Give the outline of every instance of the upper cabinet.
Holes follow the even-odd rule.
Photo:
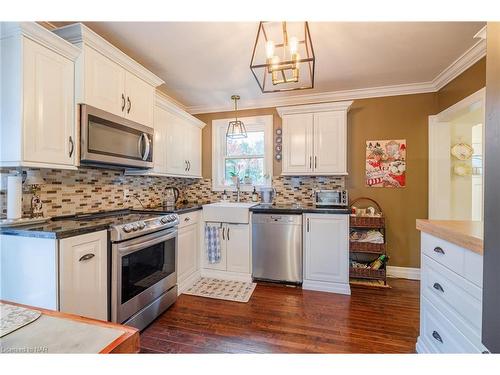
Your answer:
[[[129,170],[126,174],[157,175],[196,178],[201,178],[201,148],[202,130],[205,124],[193,116],[184,111],[167,99],[160,95],[156,95],[154,111],[154,142],[153,146],[154,150],[154,168],[151,170]]]
[[[284,107],[276,108],[282,119],[283,154],[282,175],[347,175],[347,113],[353,101],[340,102]]]
[[[76,64],[76,104],[87,104],[147,126],[153,126],[154,118],[154,108],[155,88],[164,83],[162,80],[81,23],[77,23],[54,30],[56,34],[79,47],[81,51]]]
[[[77,48],[35,23],[23,22],[21,23],[1,23],[0,46],[1,52],[1,92],[0,129],[1,137],[0,166],[15,167],[28,167],[76,169],[75,113],[74,96],[74,73],[75,61],[80,52]]]

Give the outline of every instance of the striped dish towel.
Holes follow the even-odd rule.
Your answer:
[[[220,231],[220,227],[218,226],[210,225],[206,224],[205,229],[205,240],[207,252],[208,260],[210,264],[219,263],[221,258],[221,254]]]

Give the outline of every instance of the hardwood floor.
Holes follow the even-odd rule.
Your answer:
[[[419,282],[400,279],[390,279],[391,289],[383,290],[352,288],[352,296],[309,291],[272,284],[258,284],[249,303],[231,302],[185,295],[181,295],[175,304],[141,333],[141,351],[145,353],[414,353],[419,323]]]

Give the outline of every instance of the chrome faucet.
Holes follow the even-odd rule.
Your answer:
[[[240,185],[240,180],[238,176],[237,179],[236,183],[237,195],[237,201],[239,204],[240,200],[240,190],[241,192]]]

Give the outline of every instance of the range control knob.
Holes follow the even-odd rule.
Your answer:
[[[126,233],[130,233],[132,230],[133,229],[132,226],[131,226],[127,224],[127,226],[126,224],[123,228],[123,231]]]
[[[169,222],[169,216],[163,216],[160,221],[161,221],[162,224],[165,224]]]
[[[137,231],[139,228],[138,224],[137,223],[133,223],[132,226],[133,231]]]
[[[138,223],[138,227],[140,231],[141,230],[144,229],[146,225],[145,222],[142,221]]]

